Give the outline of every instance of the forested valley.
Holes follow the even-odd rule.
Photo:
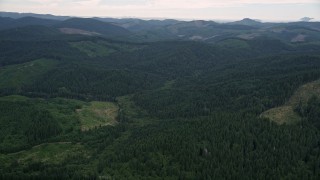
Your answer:
[[[168,28],[176,24],[157,25],[158,28],[139,31],[92,19],[71,19],[63,21],[37,21],[33,18],[16,20],[1,17],[0,36],[0,179],[238,179],[320,179],[320,38],[319,23],[287,23],[272,24],[272,28],[285,28],[280,34],[270,30],[270,24],[257,26],[238,24],[218,24],[213,22],[198,32],[223,32],[218,38],[204,41],[179,38]],[[189,24],[178,29],[181,33],[191,34],[198,30],[187,22],[177,22]],[[300,34],[307,36],[302,42],[290,40]],[[242,38],[247,34],[263,32],[254,38]],[[98,31],[101,27],[108,28],[108,31]],[[89,23],[90,27],[81,24]]]

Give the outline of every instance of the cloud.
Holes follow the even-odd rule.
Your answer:
[[[80,6],[85,6],[85,7],[89,6],[96,7],[98,6],[101,0],[74,0],[78,2],[73,2]]]
[[[60,15],[83,16],[91,17],[89,16],[138,17],[159,17],[178,18],[199,19],[222,18],[226,19],[229,18],[252,17],[268,19],[299,19],[303,16],[313,17],[319,20],[320,0],[235,0],[0,0],[0,11],[30,12],[39,13],[50,13]]]
[[[146,8],[159,9],[196,9],[201,8],[224,7],[236,7],[251,4],[298,4],[315,3],[319,3],[319,0],[24,0],[24,3],[30,2],[31,3],[35,3],[39,5],[51,5],[64,6],[73,5],[90,7],[101,6],[112,8],[127,8],[142,9]],[[15,3],[20,2],[17,0],[2,0],[2,1],[10,3],[10,2]]]
[[[167,0],[154,0],[154,4],[158,7],[175,8],[190,8],[188,9],[197,8],[202,8],[223,7],[235,7],[244,6],[252,4],[290,4],[315,3],[319,3],[319,1],[317,0],[173,0],[175,1]]]
[[[125,10],[132,9],[153,9],[155,10],[160,9],[164,9],[168,10],[173,9],[198,9],[213,8],[234,7],[238,7],[250,5],[255,5],[262,4],[260,5],[277,4],[286,4],[284,5],[293,4],[304,4],[319,3],[319,0],[280,0],[282,1],[276,0],[100,0],[99,6],[111,9],[121,9]],[[95,4],[91,2],[96,0],[87,0],[85,5],[91,6]]]
[[[151,1],[149,0],[100,0],[99,6],[100,5],[114,6],[118,6],[135,5],[143,5],[150,4]]]

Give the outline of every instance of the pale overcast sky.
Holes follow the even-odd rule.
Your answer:
[[[247,17],[255,19],[260,19],[266,21],[289,21],[298,20],[304,16],[315,18],[315,20],[320,21],[320,0],[0,0],[0,11],[15,12],[28,12],[45,14],[64,15],[88,17],[96,16],[107,17],[129,17],[152,18],[165,18],[188,19],[235,20]]]

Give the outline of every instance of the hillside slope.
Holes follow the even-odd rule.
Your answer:
[[[0,30],[21,27],[34,25],[41,26],[52,26],[60,22],[61,21],[55,20],[51,20],[38,18],[32,17],[23,17],[18,19],[14,19],[6,17],[0,17]]]
[[[307,103],[311,97],[320,97],[320,80],[318,80],[303,85],[299,87],[286,103],[282,106],[270,109],[262,113],[261,116],[269,119],[272,121],[276,122],[278,124],[291,124],[299,122],[301,118],[296,110],[297,107],[307,104]]]
[[[311,91],[318,90],[320,82],[313,86],[307,84],[320,79],[320,41],[315,37],[311,41],[289,42],[288,31],[299,33],[306,32],[306,36],[316,34],[314,29],[288,26],[260,32],[267,34],[256,36],[251,33],[262,30],[257,27],[251,27],[240,25],[222,25],[218,23],[203,21],[195,21],[178,25],[168,24],[158,29],[161,37],[152,30],[147,33],[160,41],[135,43],[123,35],[124,41],[112,40],[102,36],[94,36],[60,33],[56,27],[38,26],[27,26],[0,31],[0,179],[234,179],[238,177],[245,179],[320,179],[320,98],[312,97],[306,102],[299,99],[308,99]],[[295,104],[299,102],[296,111],[301,118],[297,122],[290,125],[279,125],[260,116],[264,111],[285,105]],[[224,37],[206,41],[196,40],[201,36],[216,32],[227,33]],[[75,22],[73,29],[86,28],[84,22],[90,21],[105,27],[106,23],[82,19]],[[178,40],[162,41],[171,35],[178,35],[182,32],[190,35]],[[267,36],[270,31],[284,36]],[[284,122],[286,116],[278,120]],[[142,31],[139,37],[144,37]]]
[[[128,35],[130,32],[127,30],[119,26],[108,23],[93,19],[87,18],[71,18],[55,25],[55,27],[60,28],[70,28],[79,29],[91,32],[99,33],[107,37],[121,36]]]

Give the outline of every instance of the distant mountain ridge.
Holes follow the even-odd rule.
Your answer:
[[[43,19],[34,17],[28,17],[24,17],[17,19],[10,18],[6,17],[0,17],[0,30],[2,30],[27,26],[42,26],[55,28],[59,29],[60,28],[68,28],[75,29],[75,32],[81,32],[78,34],[85,34],[84,31],[86,31],[92,35],[102,35],[108,37],[122,36],[129,35],[130,31],[120,26],[90,18],[73,18],[62,21],[58,20],[47,19]]]
[[[28,25],[30,26],[17,27],[15,28],[2,30],[0,34],[0,39],[3,40],[14,40],[19,41],[36,40],[40,40],[55,39],[62,35],[63,35],[59,30],[45,26],[33,25]]]
[[[217,43],[224,40],[237,38],[246,40],[250,40],[261,37],[267,37],[280,40],[289,43],[297,43],[312,42],[320,40],[320,22],[305,22],[301,21],[284,23],[262,22],[258,20],[247,18],[237,21],[225,23],[220,23],[213,21],[203,20],[183,21],[171,19],[159,20],[146,20],[134,18],[105,18],[101,17],[85,18],[77,18],[66,16],[45,15],[29,13],[18,13],[0,12],[0,30],[29,26],[43,26],[58,29],[65,34],[74,34],[92,36],[102,36],[122,41],[141,42],[149,42],[160,41],[177,40],[200,41],[210,43]]]
[[[6,17],[0,17],[0,30],[3,29],[7,29],[19,27],[34,25],[47,26],[51,26],[61,21],[54,20],[44,19],[32,17],[27,16],[29,17],[24,17],[17,19],[10,18]]]
[[[24,17],[32,17],[45,19],[60,20],[65,20],[71,18],[70,16],[59,16],[48,14],[41,14],[29,13],[25,13],[9,12],[0,12],[0,16],[3,17],[7,17],[15,19],[18,19]]]
[[[229,24],[237,24],[241,25],[254,26],[260,26],[264,23],[259,22],[261,21],[251,19],[249,18],[245,18],[239,21],[232,22]]]
[[[54,27],[61,28],[71,28],[83,30],[97,33],[102,34],[108,37],[129,35],[130,31],[122,27],[113,24],[100,21],[95,19],[89,18],[71,18],[56,24]]]

